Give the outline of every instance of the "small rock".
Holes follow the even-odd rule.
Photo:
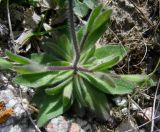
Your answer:
[[[4,90],[1,90],[0,93],[0,101],[3,101],[7,103],[8,101],[9,103],[9,100],[13,99],[15,97],[12,91],[8,89]]]
[[[74,123],[72,123],[68,131],[69,132],[81,132],[81,129],[78,124]]]
[[[61,116],[58,117],[53,119],[47,124],[45,128],[46,132],[84,132],[89,131],[85,129],[84,126],[87,126],[88,126],[87,121],[83,121],[79,119],[77,120],[79,121],[74,121],[71,119],[66,119],[65,117]],[[81,126],[82,124],[83,126]]]
[[[12,90],[16,89],[10,84],[8,84],[7,87],[8,89]]]
[[[8,79],[2,74],[0,74],[0,78],[2,82],[6,84],[7,82],[8,84]]]
[[[18,103],[16,99],[13,99],[9,100],[9,101],[6,105],[7,108],[12,108],[13,107]]]
[[[69,126],[70,125],[69,121],[66,120],[63,116],[59,116],[59,117],[53,119],[49,122],[45,128],[47,132],[68,132]]]
[[[127,115],[128,113],[128,109],[126,108],[124,108],[120,111],[122,111],[123,115]]]
[[[23,109],[21,104],[17,104],[15,108],[14,109],[15,114],[16,112],[16,116],[21,117],[25,112],[25,110]]]
[[[137,113],[137,116],[141,119],[142,119],[146,122],[147,121],[151,121],[152,115],[152,107],[148,107],[148,108],[143,109],[143,114],[141,111]]]
[[[127,106],[127,99],[124,97],[119,97],[121,96],[114,98],[113,100],[117,106],[125,106],[123,107]]]
[[[129,118],[129,119],[124,120],[116,130],[116,132],[128,132],[126,131],[133,132],[138,132],[138,126],[133,118]]]
[[[27,94],[27,92],[23,92],[22,98],[18,96],[17,91],[16,93],[16,88],[15,84],[13,87],[12,83],[7,79],[9,78],[1,74],[0,75],[0,85],[3,85],[4,87],[3,91],[1,88],[0,93],[0,102],[3,101],[5,106],[3,107],[5,108],[7,108],[3,110],[2,108],[2,111],[4,111],[7,109],[11,109],[15,114],[9,116],[4,122],[0,124],[0,132],[35,132],[35,130],[28,117],[26,113],[26,110],[28,110],[28,99],[23,97],[30,97]],[[5,84],[6,82],[6,86]],[[23,103],[23,107],[22,105]]]

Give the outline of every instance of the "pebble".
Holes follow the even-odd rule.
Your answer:
[[[121,106],[126,107],[128,102],[126,98],[124,97],[119,97],[121,96],[114,98],[113,100],[117,106]]]
[[[124,115],[127,115],[128,113],[128,108],[124,108],[121,110]]]
[[[36,132],[32,124],[31,124],[29,119],[26,113],[26,110],[28,110],[28,99],[23,97],[22,99],[18,96],[17,95],[16,88],[9,82],[7,78],[0,73],[0,78],[2,81],[4,83],[0,85],[3,85],[5,88],[2,90],[1,88],[0,93],[0,103],[2,100],[5,104],[6,109],[11,109],[16,113],[12,115],[6,120],[6,122],[0,124],[0,132]],[[27,92],[22,94],[26,94],[27,97]],[[21,101],[23,103],[23,107],[21,103]]]
[[[71,121],[73,120],[67,119],[63,116],[58,116],[60,117],[54,118],[47,124],[45,128],[46,132],[85,132],[81,126],[82,125],[86,125],[87,123],[87,121],[83,121],[83,123],[81,119],[77,119],[79,120],[76,122]]]

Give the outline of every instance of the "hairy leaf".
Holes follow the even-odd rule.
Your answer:
[[[96,71],[100,71],[105,70],[109,68],[114,66],[115,65],[119,62],[119,57],[117,56],[109,56],[107,57],[96,61],[96,62],[95,66],[91,67],[91,69],[89,70]]]
[[[66,79],[68,80],[62,80],[62,82],[61,82],[56,86],[52,88],[48,88],[44,91],[49,95],[54,95],[58,93],[62,92],[62,91],[67,84],[70,83],[71,79],[71,78]]]
[[[65,51],[62,45],[64,43],[55,43],[51,42],[54,40],[50,41],[46,41],[44,44],[44,47],[47,52],[52,55],[56,57],[54,58],[57,58],[61,60],[67,60],[65,61],[70,60],[71,60],[71,56],[69,56],[69,55],[66,51],[66,49]]]
[[[53,118],[57,116],[62,114],[63,112],[63,108],[61,104],[62,102],[61,96],[60,95],[52,96],[47,95],[43,95],[44,97],[42,98],[44,98],[40,107],[40,110],[38,115],[38,119],[37,123],[39,127],[40,127],[44,126],[47,122],[48,121]]]
[[[9,58],[11,60],[17,62],[21,64],[30,64],[31,62],[32,61],[27,58],[14,54],[7,50],[6,49],[5,53]]]
[[[116,87],[114,87],[110,85],[110,81],[109,81],[104,78],[103,79],[103,80],[91,74],[87,73],[79,73],[81,76],[91,84],[95,86],[96,88],[105,93],[111,94],[115,95],[113,94],[126,94],[132,92],[135,87],[134,83],[128,81],[120,78],[116,79],[118,78],[114,78],[114,82]]]
[[[94,72],[93,74],[97,77],[101,79],[102,80],[106,81],[111,87],[115,88],[116,86],[115,82],[112,77],[107,74],[103,72]]]
[[[133,89],[137,86],[135,84],[129,81],[119,78],[120,79],[114,79],[115,85],[116,83],[116,89],[115,87],[112,91],[112,94],[118,94],[120,95],[123,94],[121,95],[133,92]]]
[[[99,15],[98,16],[95,20],[92,28],[93,32],[100,28],[103,24],[104,26],[104,22],[105,24],[106,22],[110,17],[112,13],[112,10],[110,9],[108,9],[106,10]]]
[[[13,65],[11,65],[13,64],[8,61],[2,58],[0,58],[0,70],[4,70],[12,68]]]
[[[73,100],[73,82],[71,82],[69,83],[64,87],[63,94],[63,108],[65,109],[69,107],[70,107],[73,102],[72,98]]]
[[[106,97],[105,94],[98,91],[97,90],[95,87],[86,81],[80,78],[80,82],[82,89],[83,87],[84,93],[85,93],[83,99],[84,97],[84,99],[87,104],[88,108],[95,112],[98,115],[103,118],[107,120],[109,117],[109,112],[108,114],[109,109],[108,102]]]
[[[93,48],[89,49],[86,53],[81,55],[80,62],[83,64],[87,63],[92,56],[93,58],[93,56],[95,52],[95,45]]]
[[[44,53],[33,53],[32,55],[31,53],[30,59],[35,62],[41,64],[45,64],[50,63],[55,61],[59,61],[57,60],[59,59],[50,54]]]
[[[82,50],[83,52],[88,50],[89,49],[93,47],[98,40],[103,34],[106,30],[108,26],[107,22],[105,23],[100,27],[89,34],[86,40]]]
[[[97,6],[92,12],[89,18],[87,26],[87,32],[89,33],[92,29],[93,24],[97,16],[99,15],[102,8],[102,6]]]
[[[84,98],[84,93],[83,89],[80,84],[79,80],[79,76],[77,75],[75,75],[73,79],[74,91],[75,95],[74,95],[77,100],[82,106],[86,107],[87,106],[86,101],[85,103],[83,96]]]
[[[131,82],[133,82],[140,86],[149,86],[147,87],[151,86],[155,86],[155,84],[151,78],[147,75],[137,75],[139,74],[135,75],[130,75],[132,74],[128,75],[120,75],[121,77],[122,78]]]
[[[106,45],[96,49],[95,52],[95,57],[98,59],[102,59],[108,56],[119,56],[120,60],[127,54],[128,50],[129,49],[121,45],[115,44],[108,44]]]
[[[91,84],[95,85],[96,88],[105,93],[113,94],[111,92],[112,89],[114,89],[114,87],[110,86],[110,84],[106,82],[105,82],[93,75],[88,73],[80,73],[79,71],[79,75],[86,80]]]
[[[20,66],[14,66],[13,69],[16,70],[17,73],[25,74],[36,73],[44,72],[48,71],[46,66],[41,65],[34,63],[32,64],[31,64]]]
[[[55,71],[52,71],[48,72],[40,73],[26,74],[18,75],[15,79],[14,81],[18,84],[30,87],[36,88],[44,86],[52,85],[65,79],[69,77],[72,73],[72,71],[61,71],[59,72]]]

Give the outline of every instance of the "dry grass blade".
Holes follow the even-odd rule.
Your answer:
[[[154,130],[154,126],[155,122],[154,124],[155,112],[156,102],[158,90],[160,85],[160,77],[159,79],[156,90],[154,98],[153,108],[152,113],[152,117],[151,128],[151,132],[155,131]]]

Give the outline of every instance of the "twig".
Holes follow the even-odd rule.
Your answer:
[[[66,71],[71,70],[75,70],[75,67],[73,66],[49,66],[48,69],[50,71],[58,71],[65,70]],[[80,67],[76,67],[76,70],[84,72],[92,72],[92,71],[85,68]]]
[[[114,31],[109,27],[108,28],[111,32],[117,39],[120,43],[120,44],[125,52],[125,53],[127,57],[128,59],[129,57],[129,55],[128,55],[126,50],[124,46],[123,47],[122,42]],[[121,67],[123,67],[127,64],[125,64]],[[111,0],[111,1],[112,1],[113,0]]]
[[[72,38],[74,48],[75,56],[73,64],[74,68],[75,66],[75,71],[80,57],[79,52],[80,54],[79,50],[80,52],[79,48],[76,35],[74,25],[74,21],[73,6],[73,0],[68,0],[69,4],[69,14],[70,26],[70,30]]]
[[[138,107],[138,109],[142,112],[144,116],[148,119],[148,118],[141,107],[128,95],[128,99],[134,104]]]
[[[9,0],[7,0],[7,12],[8,22],[10,33],[11,42],[13,43],[13,49],[15,54],[17,52],[16,45],[14,40],[14,36],[12,28],[11,20],[10,15],[9,4]]]
[[[148,23],[151,27],[155,26],[153,24],[146,16],[137,6],[133,1],[129,0],[129,2],[133,4],[133,5],[143,17]]]
[[[37,125],[36,125],[31,116],[29,112],[26,110],[25,109],[23,105],[22,98],[22,93],[20,88],[19,90],[20,94],[21,104],[26,113],[30,120],[33,125],[37,131],[37,132],[41,132],[41,131]]]
[[[160,84],[160,77],[159,79],[156,90],[154,98],[154,100],[152,112],[152,117],[151,128],[151,132],[155,131],[154,130],[154,124],[155,112],[155,108],[157,95]]]
[[[152,121],[149,121],[137,127],[137,129],[138,129],[150,123]],[[155,117],[153,120],[160,118],[160,114],[159,116]],[[125,131],[128,132],[133,131],[133,129],[129,129],[131,130]]]
[[[157,63],[153,71],[148,75],[150,79],[152,77],[157,70],[159,65],[160,65],[160,58],[159,58]]]
[[[145,48],[145,52],[143,57],[140,62],[134,65],[135,66],[137,66],[141,64],[144,60],[147,54],[148,48],[146,43],[143,37],[141,36],[142,37]]]
[[[107,6],[114,0],[109,0],[107,1],[106,1],[104,5]]]

